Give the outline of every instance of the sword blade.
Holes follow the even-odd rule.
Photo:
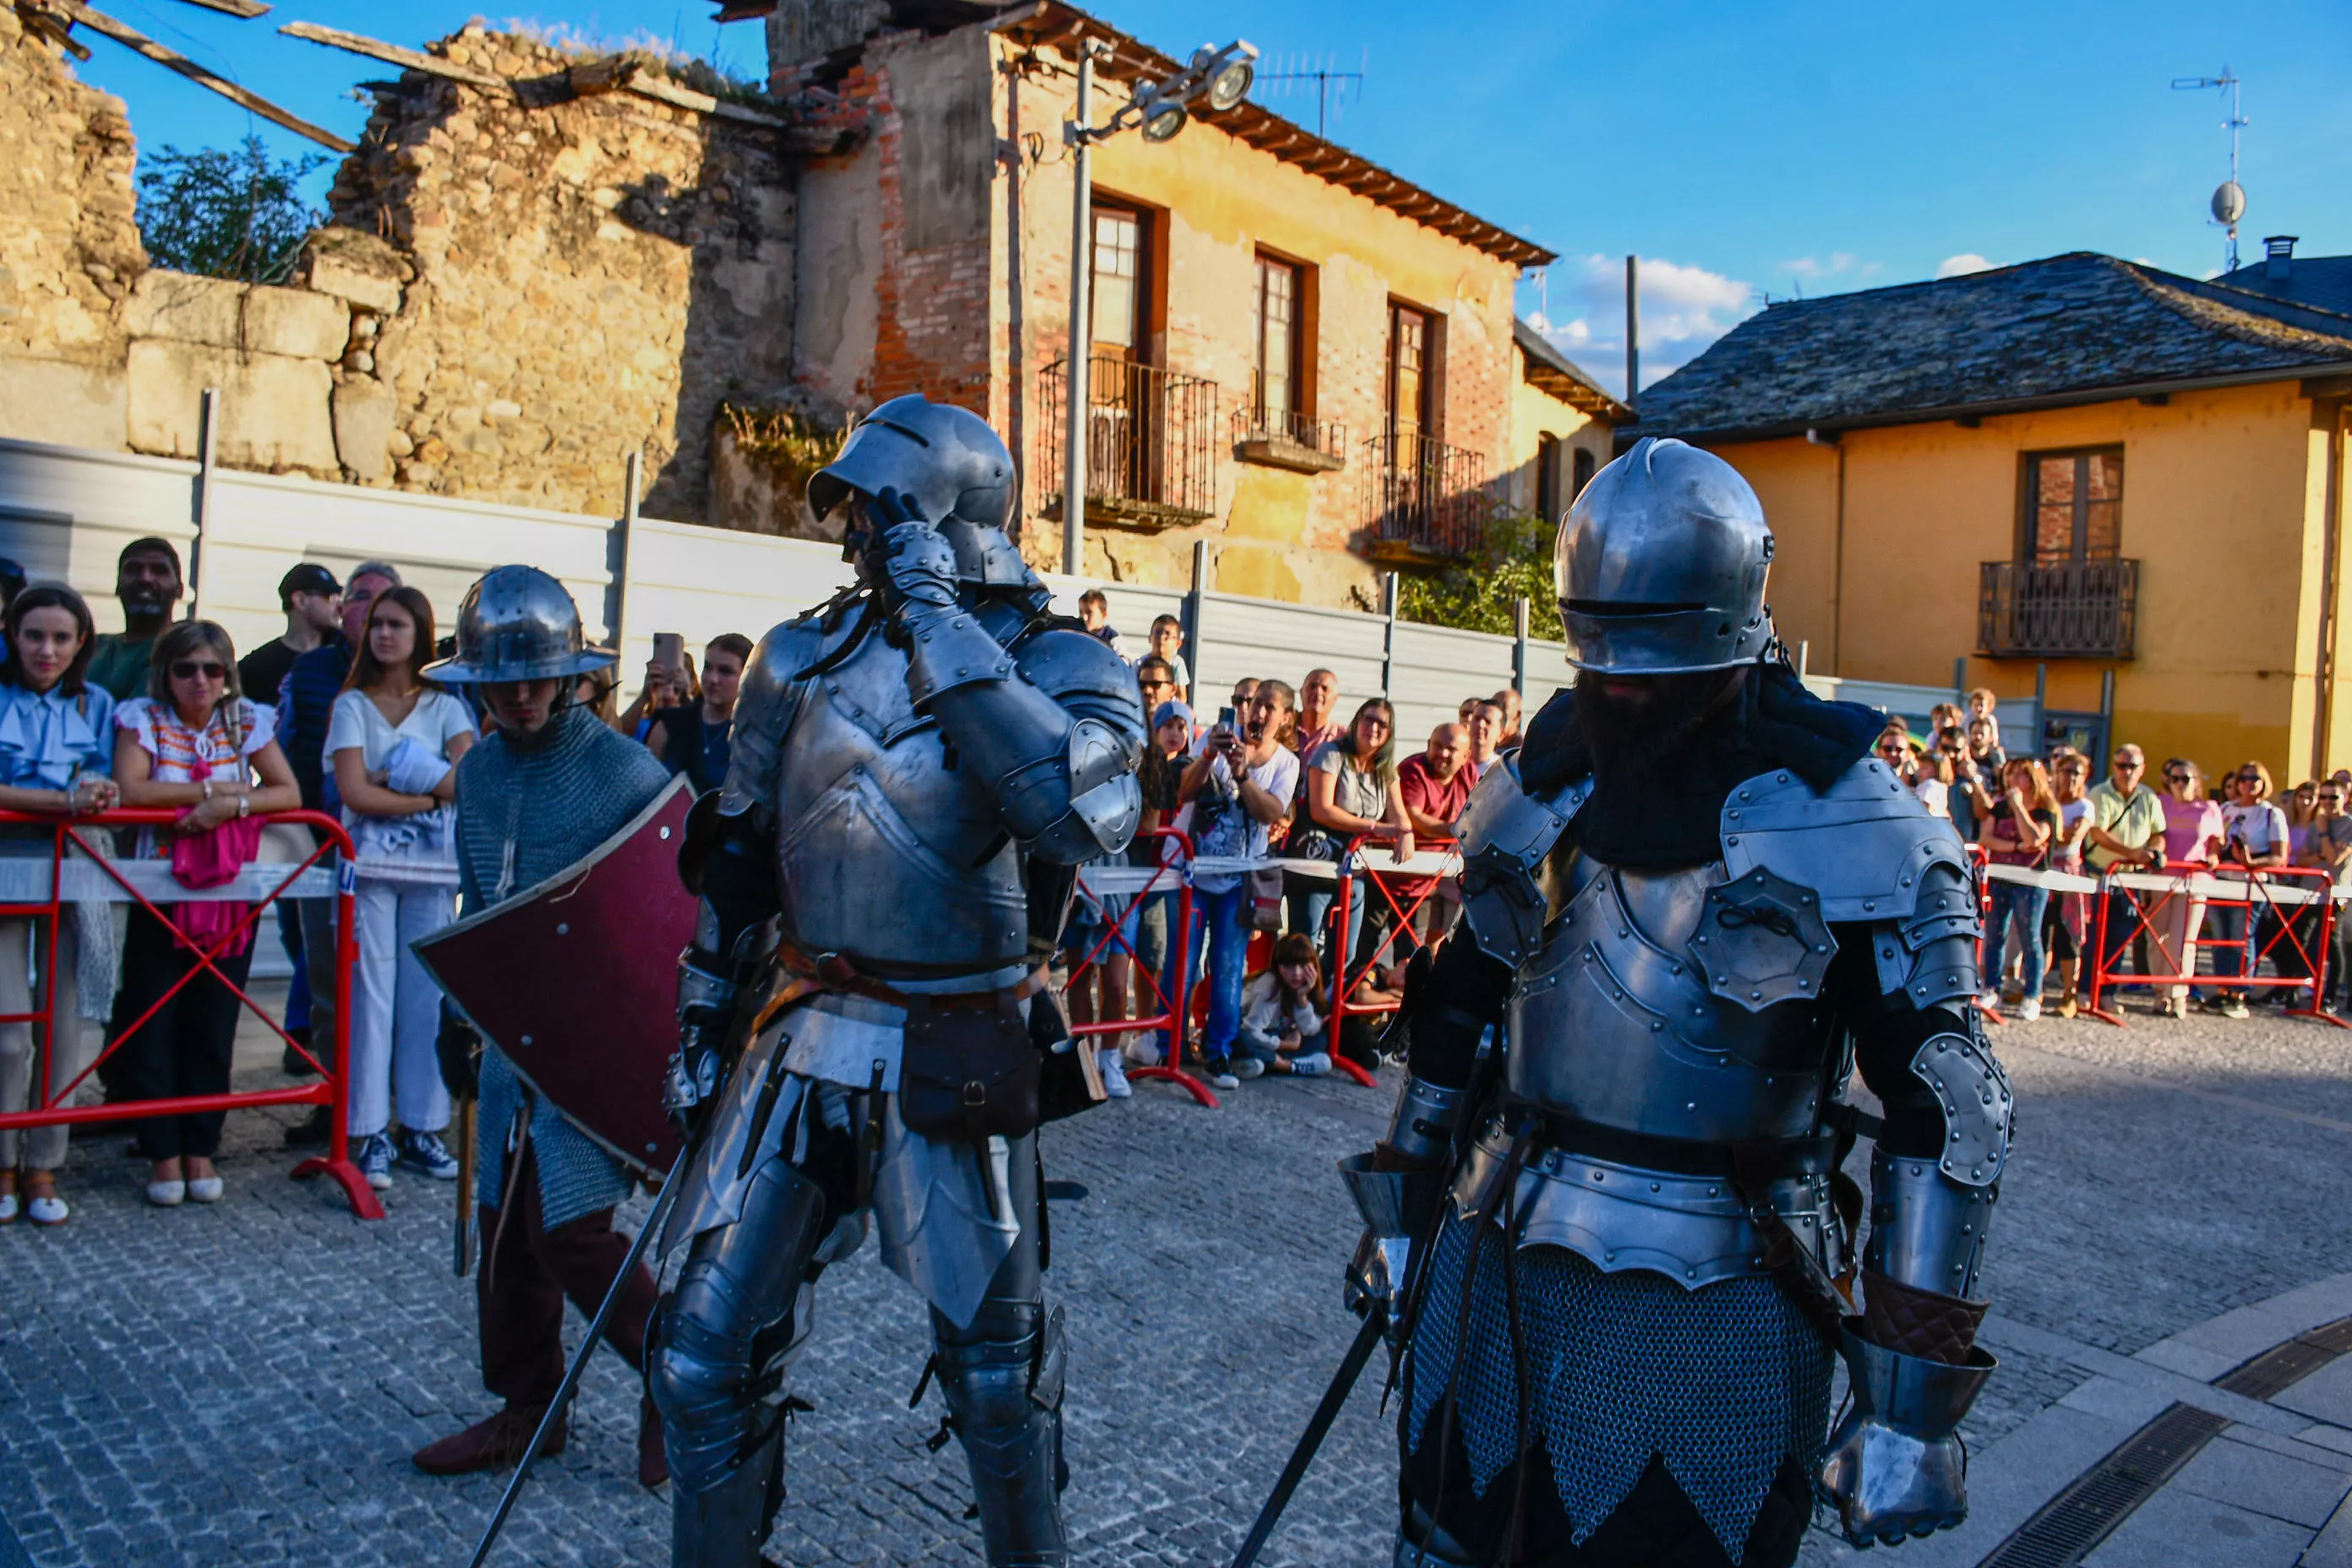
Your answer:
[[[472,1250],[472,1220],[476,1200],[474,1192],[477,1142],[477,1101],[467,1099],[457,1104],[457,1126],[459,1173],[457,1184],[453,1270],[459,1279],[468,1274]]]
[[[1234,1563],[1233,1568],[1251,1568],[1273,1531],[1379,1342],[1386,1326],[1384,1311],[1370,1310]]]
[[[528,1478],[545,1436],[572,1398],[620,1292],[638,1265],[651,1239],[660,1228],[676,1196],[689,1155],[697,1145],[690,1142],[680,1152],[668,1173],[656,1201],[590,1322],[586,1335],[534,1433],[470,1559],[468,1568],[482,1568]]]

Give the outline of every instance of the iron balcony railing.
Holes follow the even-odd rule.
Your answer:
[[[1218,388],[1213,381],[1100,355],[1089,362],[1086,510],[1091,518],[1150,525],[1196,522],[1214,513],[1216,486],[1214,426]],[[1056,361],[1042,373],[1043,458],[1043,511],[1060,515],[1068,390],[1067,361]]]
[[[1336,470],[1346,464],[1346,426],[1339,422],[1314,419],[1294,411],[1244,405],[1235,408],[1233,415],[1233,441],[1237,457],[1253,461],[1311,470]]]
[[[1369,439],[1361,447],[1365,479],[1364,521],[1368,542],[1376,553],[1456,556],[1471,552],[1496,507],[1487,488],[1484,455],[1412,433],[1390,432]]]
[[[2045,564],[2013,561],[1988,562],[1981,564],[1979,627],[1979,651],[1993,657],[2132,658],[2135,653],[2137,560],[2113,558]]]

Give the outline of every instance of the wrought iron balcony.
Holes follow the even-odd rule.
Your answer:
[[[1151,529],[1196,523],[1213,515],[1216,490],[1214,423],[1218,387],[1213,382],[1109,357],[1095,357],[1089,366],[1086,514],[1088,521]],[[1057,488],[1041,494],[1041,513],[1061,516],[1068,382],[1066,360],[1046,366],[1041,376],[1043,456],[1039,482]]]
[[[1234,454],[1238,460],[1311,473],[1340,470],[1346,464],[1346,428],[1341,423],[1311,419],[1296,412],[1244,405],[1234,412]]]
[[[1980,652],[1990,657],[2129,658],[2135,656],[2137,560],[2113,558],[2043,564],[2028,562],[1987,562],[1981,565],[1978,644]]]
[[[1361,447],[1365,480],[1363,518],[1368,552],[1373,560],[1424,563],[1469,554],[1495,510],[1495,499],[1487,489],[1484,455],[1412,433],[1387,433],[1366,441]]]

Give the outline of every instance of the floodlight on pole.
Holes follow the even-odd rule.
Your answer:
[[[1074,185],[1070,309],[1065,381],[1066,392],[1063,487],[1063,572],[1075,576],[1082,571],[1087,440],[1089,436],[1092,230],[1090,148],[1129,128],[1139,129],[1146,142],[1163,143],[1179,135],[1190,121],[1192,102],[1215,113],[1241,104],[1253,84],[1257,48],[1244,40],[1198,48],[1182,68],[1162,80],[1139,86],[1104,126],[1092,123],[1092,97],[1097,62],[1113,52],[1104,39],[1082,39],[1077,45],[1077,83],[1073,119],[1064,124],[1064,141],[1072,148]]]

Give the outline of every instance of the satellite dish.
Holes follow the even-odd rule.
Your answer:
[[[2215,189],[2210,200],[2210,210],[2216,222],[2233,226],[2241,220],[2246,209],[2246,194],[2235,180],[2225,182]]]

